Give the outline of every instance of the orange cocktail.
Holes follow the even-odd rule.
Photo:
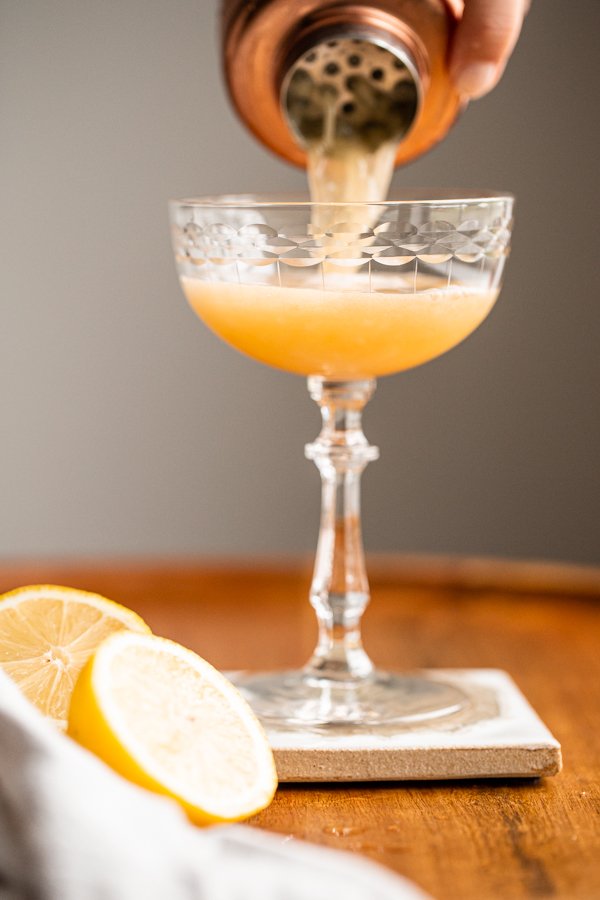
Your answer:
[[[433,288],[416,293],[399,291],[321,290],[315,288],[241,284],[206,281],[191,277],[181,277],[183,289],[191,306],[208,327],[235,348],[264,363],[301,375],[321,375],[331,379],[350,379],[382,376],[410,368],[433,359],[461,342],[484,320],[495,302],[497,290],[478,290],[457,286]]]

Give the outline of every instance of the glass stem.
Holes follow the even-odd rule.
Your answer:
[[[375,380],[330,381],[320,377],[312,377],[307,380],[311,396],[320,406],[323,424],[318,439],[305,447],[306,456],[317,464],[322,480],[322,501],[320,530],[310,600],[317,614],[319,629],[318,644],[304,671],[309,676],[330,679],[339,683],[355,683],[368,677],[373,672],[373,664],[362,647],[360,626],[361,617],[370,599],[362,539],[360,511],[360,477],[368,462],[379,457],[378,448],[369,445],[362,430],[362,410],[375,389]]]

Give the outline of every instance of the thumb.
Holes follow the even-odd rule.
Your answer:
[[[450,72],[456,87],[466,98],[477,98],[489,92],[498,82],[518,38],[524,17],[529,4],[526,0],[465,0],[464,12],[455,32],[450,61]]]

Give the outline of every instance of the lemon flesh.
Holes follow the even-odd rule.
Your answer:
[[[60,728],[65,729],[72,691],[81,670],[91,655],[107,636],[124,629],[147,633],[151,630],[136,613],[97,594],[57,585],[31,585],[0,595],[0,666],[17,684],[26,697],[44,714],[53,720]]]
[[[269,804],[278,786],[273,756],[263,729],[246,701],[225,677],[199,656],[174,642],[153,636],[123,632],[105,640],[84,668],[73,692],[69,718],[68,733],[124,776],[146,788],[176,798],[194,822],[201,824],[237,821],[248,817]]]

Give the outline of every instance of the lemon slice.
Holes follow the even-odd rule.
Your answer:
[[[269,804],[278,785],[273,756],[262,727],[248,704],[233,685],[211,665],[191,651],[167,639],[123,631],[105,640],[83,670],[73,692],[69,718],[68,733],[125,777],[148,789],[176,798],[196,824],[237,821],[248,817]]]
[[[125,629],[149,633],[150,629],[136,613],[99,595],[67,587],[52,585],[33,585],[19,588],[0,596],[0,666],[18,685],[27,698],[62,729],[66,728],[66,721],[72,691],[80,671],[102,640],[114,632]]]

